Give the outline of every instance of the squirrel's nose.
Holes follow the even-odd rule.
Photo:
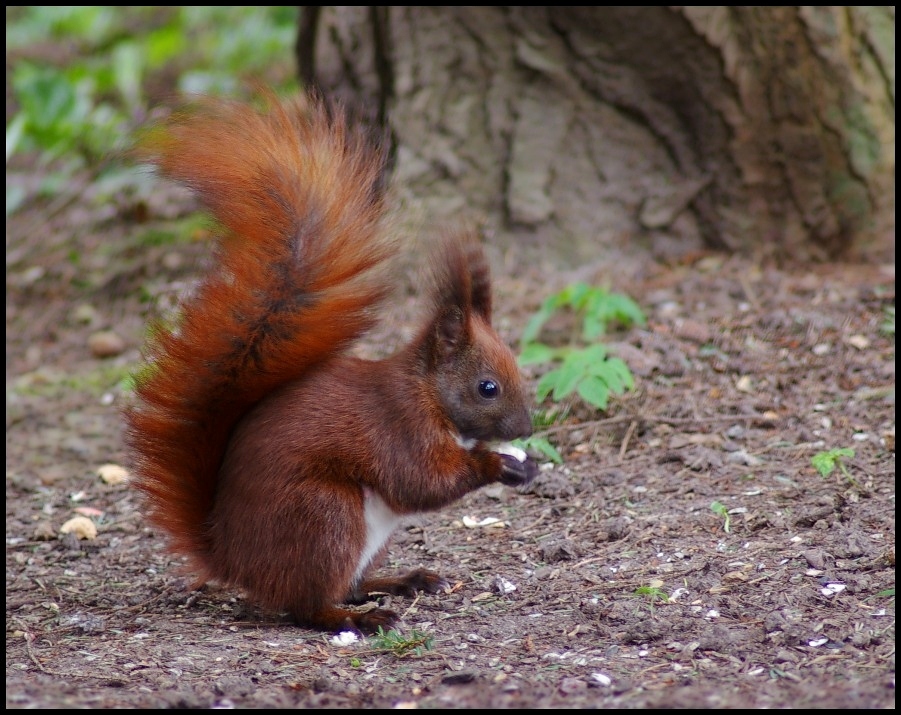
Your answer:
[[[503,426],[504,438],[509,439],[525,438],[530,436],[533,432],[531,417],[527,409],[522,409],[515,414],[508,416]]]

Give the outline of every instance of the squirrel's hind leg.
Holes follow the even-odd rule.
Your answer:
[[[368,594],[377,593],[384,593],[402,596],[413,596],[420,591],[433,594],[441,592],[449,588],[449,583],[437,573],[424,569],[416,569],[401,576],[395,577],[369,578],[360,583],[348,597],[347,602],[352,603],[359,603],[368,600]]]

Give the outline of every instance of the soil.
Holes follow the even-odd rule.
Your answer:
[[[72,186],[67,199],[27,208],[7,221],[7,701],[8,708],[496,707],[893,708],[895,700],[895,339],[883,323],[894,304],[894,264],[781,265],[709,252],[664,261],[645,248],[622,249],[576,271],[554,266],[550,253],[525,265],[511,252],[494,251],[497,323],[511,344],[546,294],[576,279],[595,281],[634,297],[647,314],[648,324],[610,334],[604,340],[631,366],[637,385],[601,414],[576,405],[548,432],[566,462],[545,464],[528,489],[485,488],[436,513],[415,518],[395,535],[385,571],[426,567],[441,573],[453,584],[447,593],[377,600],[402,614],[398,638],[344,643],[255,608],[235,592],[211,587],[198,591],[144,520],[135,491],[97,478],[99,466],[129,463],[121,442],[122,378],[137,365],[147,319],[189,285],[208,246],[201,240],[148,241],[149,230],[175,226],[193,208],[183,195],[161,187],[147,204],[124,198],[93,204],[88,184]],[[374,353],[396,343],[415,324],[416,298],[407,293],[367,344]],[[840,447],[854,450],[826,477],[812,466],[813,455]],[[87,516],[97,527],[96,539],[60,534],[61,526],[75,515]],[[563,334],[568,326],[551,324],[546,335]]]

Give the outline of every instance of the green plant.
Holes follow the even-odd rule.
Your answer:
[[[642,586],[635,589],[635,594],[639,596],[645,596],[651,601],[668,601],[669,597],[664,590],[658,587],[648,585],[650,586]]]
[[[186,216],[168,221],[161,221],[147,227],[138,234],[135,239],[140,246],[159,246],[168,245],[195,240],[210,233],[214,225],[209,216],[203,213],[194,213]]]
[[[846,477],[850,479],[851,477],[844,463],[844,458],[855,458],[855,451],[850,448],[837,448],[826,451],[820,451],[811,458],[811,465],[819,472],[822,477],[827,477],[838,467]]]
[[[595,287],[579,282],[571,285],[545,299],[540,308],[530,320],[523,332],[522,339],[524,345],[535,341],[547,320],[557,311],[562,308],[569,308],[582,316],[581,333],[583,341],[592,341],[605,333],[609,324],[619,321],[625,328],[635,324],[643,325],[646,321],[645,317],[639,306],[631,299],[624,295],[610,292],[600,287]]]
[[[855,487],[860,487],[849,471],[844,461],[846,459],[853,459],[855,456],[855,451],[851,448],[835,448],[833,449],[819,452],[811,458],[811,464],[823,478],[827,477],[831,474],[838,468],[849,483]]]
[[[540,378],[536,388],[536,397],[540,402],[549,396],[555,401],[560,401],[575,392],[587,403],[601,410],[606,409],[611,392],[619,395],[634,386],[633,376],[627,365],[620,358],[608,356],[608,348],[600,343],[584,347],[567,346],[555,348],[539,343],[531,343],[520,354],[520,363],[524,365],[536,363],[559,363],[559,365],[546,373]]]
[[[13,60],[9,73],[14,112],[7,124],[7,164],[17,154],[35,154],[48,172],[35,191],[7,175],[7,216],[35,194],[51,196],[73,188],[75,172],[87,168],[92,178],[106,172],[110,190],[143,183],[134,173],[105,165],[106,159],[131,141],[132,130],[148,116],[144,86],[152,74],[174,75],[181,92],[240,91],[242,77],[263,77],[276,87],[288,87],[296,82],[290,58],[296,29],[296,8],[276,6],[187,6],[168,8],[141,6],[22,6],[7,9],[7,50],[37,45],[75,49],[63,58],[31,56],[29,60]]]
[[[549,396],[555,401],[559,401],[575,393],[588,404],[600,409],[606,409],[610,393],[620,394],[634,386],[634,379],[627,365],[619,358],[609,356],[607,346],[595,341],[606,332],[609,324],[615,321],[628,327],[634,324],[644,324],[645,318],[639,307],[628,297],[578,282],[547,298],[525,328],[522,338],[523,347],[519,359],[521,365],[548,363],[558,365],[540,377],[536,391],[537,400],[542,401]],[[579,337],[574,336],[569,345],[553,347],[537,341],[541,329],[554,312],[562,308],[568,308],[581,317]]]
[[[150,23],[151,9],[104,7],[35,7],[20,7],[7,18],[7,46],[23,46],[33,43],[61,41],[78,48],[79,52],[62,63],[38,56],[14,62],[11,73],[16,112],[7,127],[7,161],[17,152],[39,151],[42,163],[61,160],[61,171],[71,171],[89,163],[94,164],[127,141],[134,117],[143,110],[142,86],[148,67],[154,61],[161,63],[170,58],[148,50],[156,33],[151,30],[139,41],[123,27],[128,18],[140,25]]]
[[[626,363],[619,358],[608,354],[608,347],[599,341],[614,321],[626,327],[645,323],[645,317],[638,305],[626,296],[582,283],[575,283],[546,298],[526,326],[521,339],[522,347],[519,357],[520,365],[546,364],[551,367],[539,379],[536,389],[536,398],[540,402],[548,398],[557,403],[575,394],[588,405],[601,410],[606,409],[611,394],[621,394],[634,387],[634,379]],[[578,317],[569,344],[557,348],[538,341],[541,330],[555,312],[566,309]],[[540,434],[521,441],[523,448],[534,448],[557,463],[563,462],[559,454],[544,434]]]
[[[710,506],[711,511],[724,520],[723,528],[726,533],[730,533],[731,527],[731,519],[727,507],[718,501],[713,501]]]
[[[532,426],[538,433],[524,439],[513,440],[514,445],[526,451],[536,451],[557,464],[563,464],[563,459],[559,452],[545,435],[539,432],[561,422],[566,418],[570,411],[568,405],[549,409],[535,409],[532,413]]]
[[[886,305],[883,309],[883,320],[880,326],[880,331],[884,334],[894,337],[895,333],[895,305]]]
[[[370,637],[370,643],[375,650],[393,653],[395,656],[402,657],[412,652],[419,657],[426,650],[431,650],[433,639],[429,636],[413,628],[408,637],[396,630],[385,631],[380,625],[377,633]]]
[[[547,437],[543,435],[533,435],[527,438],[514,440],[512,444],[526,451],[532,450],[540,453],[556,464],[563,464],[563,458]]]
[[[647,600],[652,613],[657,602],[665,603],[670,601],[668,594],[662,588],[651,585],[646,586],[641,586],[635,589],[634,594]]]

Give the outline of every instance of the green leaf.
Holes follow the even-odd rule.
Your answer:
[[[136,42],[122,42],[115,46],[112,55],[112,63],[115,85],[123,99],[126,106],[132,112],[136,111],[141,105],[141,87],[144,70],[143,49]]]
[[[27,120],[24,113],[19,112],[10,122],[7,126],[6,131],[6,161],[8,162],[10,158],[15,152],[21,142],[24,133]]]
[[[835,467],[835,460],[826,453],[818,453],[811,458],[811,464],[819,473],[822,477],[826,477],[834,471]]]
[[[559,294],[563,305],[568,305],[577,311],[581,311],[585,309],[592,293],[595,289],[583,282],[576,282],[568,286]]]
[[[622,359],[615,357],[607,358],[607,367],[619,377],[623,388],[620,392],[634,388],[634,378],[632,373],[628,366]]]
[[[542,343],[528,343],[523,349],[518,359],[520,365],[526,365],[540,363],[550,362],[563,356],[564,351],[556,347],[556,349]]]
[[[587,341],[594,340],[605,332],[608,321],[617,320],[627,325],[633,322],[645,323],[645,318],[637,304],[625,296],[610,293],[605,289],[577,282],[546,298],[528,323],[522,337],[523,348],[518,364],[550,363],[562,359],[561,364],[541,377],[537,386],[537,397],[540,402],[550,396],[557,402],[576,392],[583,401],[600,409],[606,409],[610,393],[620,394],[634,387],[634,377],[625,362],[618,358],[608,358],[608,347],[598,341],[583,347],[574,346],[554,348],[535,341],[546,322],[557,309],[567,306],[582,316],[582,337]]]
[[[616,394],[622,394],[625,390],[625,386],[621,377],[610,365],[605,363],[602,370],[596,377],[603,381],[610,391]]]
[[[602,336],[606,330],[606,324],[598,314],[593,312],[587,312],[583,318],[582,336],[585,341],[592,341]]]
[[[421,655],[423,650],[431,650],[433,638],[414,628],[408,638],[398,631],[393,629],[387,632],[380,626],[376,634],[370,637],[370,643],[377,649],[392,652],[399,657],[403,656],[410,652]]]
[[[669,597],[664,590],[658,587],[650,586],[641,586],[635,589],[634,594],[641,596],[647,596],[650,601],[660,600],[666,602],[670,601]]]
[[[146,60],[149,67],[156,69],[162,67],[186,49],[186,34],[182,28],[175,25],[160,28],[150,33],[145,44]]]
[[[23,61],[14,69],[13,86],[18,100],[32,130],[44,148],[51,146],[56,140],[58,128],[71,120],[78,112],[75,88],[62,72],[54,68],[39,68]]]
[[[880,326],[880,333],[894,337],[895,333],[895,305],[886,305],[883,309],[883,320]]]
[[[528,438],[520,440],[516,440],[512,443],[523,449],[530,449],[539,452],[556,464],[563,464],[563,459],[559,452],[550,442],[545,436],[533,436]]]
[[[593,375],[603,380],[612,392],[616,394],[622,394],[628,389],[633,387],[633,379],[630,371],[623,361],[618,358],[608,358],[594,368],[592,372]]]
[[[547,398],[549,394],[553,391],[558,381],[558,377],[560,372],[560,368],[553,369],[540,378],[536,386],[536,398],[538,402],[540,402]]]
[[[559,294],[548,297],[542,304],[539,309],[529,320],[521,336],[521,343],[526,344],[532,342],[537,338],[544,324],[558,308]]]
[[[602,365],[606,361],[608,350],[606,346],[600,343],[596,343],[577,351],[579,354],[577,359],[586,366],[586,374],[595,374],[593,368]]]
[[[718,501],[711,502],[710,508],[712,512],[722,518],[724,522],[723,528],[726,533],[730,533],[731,525],[731,519],[727,507]]]
[[[643,325],[647,322],[643,312],[636,302],[627,296],[620,294],[609,294],[608,309],[613,316],[627,328],[634,324]]]
[[[582,399],[589,404],[599,409],[603,410],[607,408],[610,389],[601,377],[595,376],[589,376],[580,382],[577,388],[577,392]]]
[[[571,394],[576,388],[579,382],[583,379],[585,372],[583,363],[579,361],[577,353],[571,353],[556,372],[556,377],[553,392],[553,396],[555,400],[559,400]]]
[[[831,450],[820,452],[815,455],[811,458],[811,465],[818,471],[822,477],[826,477],[830,475],[840,463],[842,458],[853,458],[856,452],[850,448],[837,448]]]
[[[27,197],[27,192],[22,186],[16,185],[7,185],[6,190],[6,215],[9,216],[17,210],[25,201]]]
[[[605,309],[605,303],[608,297],[607,291],[596,287],[587,299],[585,304],[582,334],[583,339],[587,341],[592,341],[603,335],[606,331],[608,319]]]

